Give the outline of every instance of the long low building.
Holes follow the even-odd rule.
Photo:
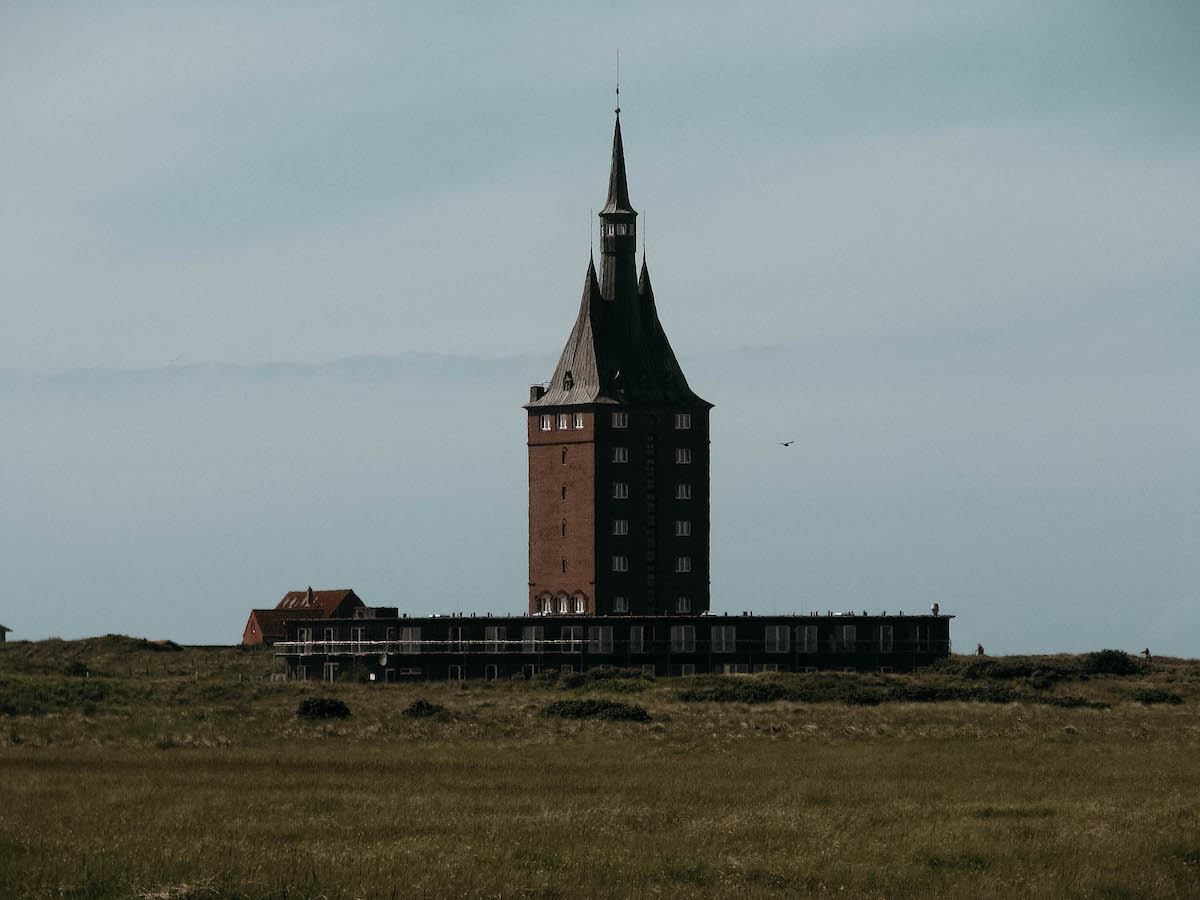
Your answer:
[[[334,680],[348,678],[385,683],[406,680],[498,679],[532,677],[548,671],[579,672],[599,666],[634,668],[655,676],[676,676],[706,673],[746,674],[762,672],[847,671],[908,671],[950,655],[950,616],[832,613],[808,615],[578,616],[563,615],[406,617],[393,608],[358,608],[352,618],[285,621],[286,639],[273,647],[290,678]]]

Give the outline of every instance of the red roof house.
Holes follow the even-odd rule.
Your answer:
[[[351,618],[353,609],[364,606],[363,601],[350,589],[319,590],[315,591],[310,587],[302,591],[289,591],[274,609],[256,609],[252,610],[243,632],[242,645],[272,644],[285,637],[284,622],[288,620],[307,619]]]

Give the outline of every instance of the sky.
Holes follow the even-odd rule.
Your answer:
[[[0,8],[0,477],[0,619],[18,640],[121,632],[193,643],[236,643],[248,613],[302,587],[353,587],[367,603],[427,612],[519,612],[525,607],[527,512],[523,401],[551,372],[576,314],[596,211],[605,202],[617,51],[628,175],[664,324],[694,390],[716,405],[712,420],[712,603],[717,612],[924,611],[934,602],[954,616],[955,649],[1008,653],[1121,648],[1200,657],[1200,4],[1103,2],[457,3],[113,3],[9,3]]]

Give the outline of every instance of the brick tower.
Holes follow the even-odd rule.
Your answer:
[[[645,259],[638,276],[636,264],[636,213],[629,200],[619,114],[617,110],[607,204],[600,213],[602,261],[598,278],[594,260],[589,260],[578,316],[549,384],[532,386],[528,405],[529,497],[529,614],[653,615],[706,612],[710,605],[709,574],[709,411],[713,406],[691,391],[660,323]]]

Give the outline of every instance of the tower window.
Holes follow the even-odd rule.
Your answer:
[[[558,416],[558,428],[561,430],[567,430],[569,427],[569,414],[565,413],[560,413]]]
[[[567,524],[565,518],[561,524],[561,529],[562,537],[566,537],[567,533]]]
[[[616,499],[627,499],[629,496],[629,484],[626,482],[613,482],[613,497]]]
[[[574,413],[574,430],[582,430],[584,427],[584,414],[580,412]]]
[[[686,573],[692,571],[692,560],[690,556],[678,556],[676,560],[675,571],[678,573]]]
[[[585,611],[585,598],[581,595],[577,594],[574,599],[574,611],[578,614],[583,614]]]
[[[566,465],[567,459],[567,451],[564,447],[561,452],[561,457],[562,465]]]
[[[612,571],[617,572],[628,572],[628,557],[623,555],[614,555],[612,558]]]
[[[629,460],[629,451],[627,447],[612,447],[612,461],[615,463],[627,463]]]
[[[680,500],[688,500],[692,499],[692,485],[689,483],[681,483],[676,483],[675,492],[675,499]]]
[[[690,448],[675,448],[674,459],[676,464],[690,464],[692,461],[692,452]]]
[[[676,520],[674,524],[675,534],[677,536],[690,536],[692,532],[691,529],[691,520]]]
[[[569,600],[567,596],[563,595],[558,598],[558,610],[560,614],[567,614],[569,611]]]
[[[627,224],[617,224],[616,227],[616,235],[625,235],[627,232]]]
[[[629,523],[627,519],[614,519],[612,522],[612,535],[627,535],[629,531]]]
[[[565,558],[562,558],[562,572],[566,574],[567,568],[567,562]]]
[[[613,598],[613,611],[617,613],[624,613],[628,612],[628,601],[627,597],[618,595]]]
[[[680,595],[676,597],[676,613],[689,613],[691,609],[689,596],[684,595]]]
[[[540,430],[545,431],[551,431],[553,428],[553,416],[549,414],[545,414],[540,417]]]
[[[688,430],[692,428],[691,419],[691,415],[686,413],[676,413],[674,417],[674,426],[676,430]]]
[[[561,488],[561,496],[562,500],[567,500],[567,487],[564,483]]]
[[[563,382],[563,389],[569,391],[573,386],[573,378],[571,370],[567,370],[564,375]]]
[[[627,412],[612,412],[612,427],[617,428],[627,428],[629,423],[629,417]]]

